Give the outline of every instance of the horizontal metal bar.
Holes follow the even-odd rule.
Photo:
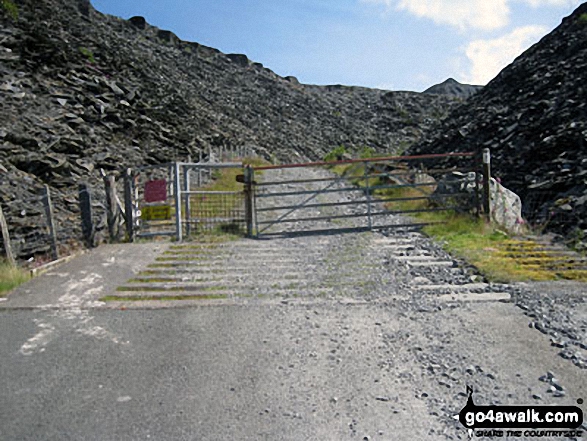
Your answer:
[[[264,225],[286,223],[300,222],[317,221],[330,220],[335,219],[354,218],[363,217],[367,217],[367,214],[352,214],[350,215],[340,215],[326,216],[306,218],[288,219],[268,221],[262,221],[257,223],[260,225]]]
[[[177,233],[174,231],[170,232],[152,232],[138,233],[136,236],[140,238],[141,237],[145,237],[164,236],[175,236]]]
[[[387,189],[404,188],[411,187],[409,188],[428,187],[438,185],[435,181],[434,183],[430,183],[410,184],[400,184],[386,185],[372,186],[369,188],[372,192],[374,190]],[[366,190],[367,188],[364,187],[360,189]]]
[[[375,179],[387,177],[393,177],[397,176],[399,177],[404,176],[408,176],[422,174],[431,175],[431,173],[425,170],[423,171],[413,170],[399,173],[391,172],[393,173],[381,173],[366,175],[351,176],[347,179],[352,179],[356,181],[362,181],[368,179]],[[457,171],[464,173],[469,173],[468,171],[456,170],[451,170],[455,172]],[[436,182],[443,182],[441,179]],[[470,170],[470,172],[474,172],[474,170]],[[442,171],[438,171],[438,173],[442,173]]]
[[[277,211],[291,209],[318,208],[323,207],[357,205],[369,203],[367,200],[358,200],[356,201],[339,202],[329,203],[324,203],[310,204],[302,206],[296,205],[272,207],[257,208],[257,212],[264,212]],[[403,202],[411,201],[428,200],[432,199],[435,200],[453,197],[464,196],[468,196],[470,193],[455,193],[451,194],[434,194],[430,196],[398,198],[391,198],[381,199],[377,198],[371,199],[371,203]]]
[[[286,223],[316,221],[338,219],[368,217],[368,213],[362,213],[360,214],[340,215],[326,216],[306,218],[288,219],[258,222],[259,225],[264,225]],[[447,207],[445,208],[419,209],[410,210],[392,211],[377,212],[371,213],[371,216],[378,216],[393,215],[428,212],[449,211],[457,209],[459,207]]]
[[[278,185],[293,184],[313,183],[316,182],[329,182],[344,179],[340,176],[329,178],[312,179],[300,180],[280,181],[262,182],[255,184],[257,187],[262,186]]]
[[[275,207],[257,208],[257,212],[263,212],[284,210],[291,209],[299,209],[324,207],[339,206],[344,206],[353,205],[366,204],[368,200],[359,200],[357,201],[340,202],[328,203],[323,203],[309,204],[301,206],[299,205],[283,206]]]
[[[183,191],[183,190],[179,192],[184,195],[188,194],[189,195],[244,195],[244,191]]]
[[[346,164],[379,162],[390,161],[397,161],[420,160],[457,157],[472,157],[476,155],[476,153],[470,152],[464,153],[431,154],[426,155],[406,156],[374,157],[376,158],[362,159],[356,159],[337,161],[328,161],[275,165],[267,166],[253,167],[254,170],[267,170],[278,169],[297,168],[310,167],[333,166]]]
[[[459,207],[454,206],[452,207],[440,207],[436,208],[418,209],[392,211],[378,212],[371,215],[384,215],[388,214],[388,215],[411,214],[415,213],[434,212],[448,211],[457,210],[463,207]]]
[[[203,168],[212,169],[233,168],[242,168],[245,166],[241,163],[211,163],[179,163],[180,167],[191,168]]]
[[[356,187],[348,187],[340,189],[316,190],[311,190],[290,192],[259,194],[256,195],[257,198],[277,197],[301,195],[316,194],[334,193],[341,192],[360,191],[364,191],[364,189]]]

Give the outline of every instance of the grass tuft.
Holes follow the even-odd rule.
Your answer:
[[[0,262],[0,297],[4,296],[10,291],[30,279],[30,274],[26,271],[20,268],[11,266],[11,265],[5,262]]]

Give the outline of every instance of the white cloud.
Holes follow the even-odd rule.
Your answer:
[[[517,0],[528,4],[533,7],[548,6],[574,6],[572,7],[578,6],[581,2],[581,0]]]
[[[493,30],[506,26],[509,22],[510,11],[507,0],[360,0],[364,3],[382,4],[388,7],[396,5],[398,9],[405,10],[416,16],[431,19],[436,23],[449,25],[462,30],[470,29]],[[560,0],[545,0],[549,1],[562,1]],[[529,1],[541,1],[539,0],[525,0]]]
[[[465,53],[471,64],[470,73],[465,75],[465,82],[473,84],[485,85],[518,56],[547,33],[548,29],[542,26],[526,26],[515,29],[514,31],[496,39],[480,40],[476,40],[469,43],[465,50]]]
[[[566,7],[577,7],[583,0],[358,0],[362,3],[380,4],[390,8],[394,7],[408,12],[416,16],[429,19],[438,24],[447,25],[457,28],[462,31],[473,29],[485,31],[491,31],[503,28],[509,24],[511,15],[510,4],[514,2],[527,4],[534,8],[543,6]]]

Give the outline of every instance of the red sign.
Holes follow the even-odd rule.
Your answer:
[[[155,180],[146,182],[145,187],[145,202],[149,203],[152,202],[159,202],[167,200],[167,183],[165,179]]]

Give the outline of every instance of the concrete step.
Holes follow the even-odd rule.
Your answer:
[[[509,302],[511,299],[511,295],[508,293],[500,293],[490,292],[478,293],[465,292],[461,293],[446,294],[436,297],[437,300],[448,302],[454,301],[471,302]]]

